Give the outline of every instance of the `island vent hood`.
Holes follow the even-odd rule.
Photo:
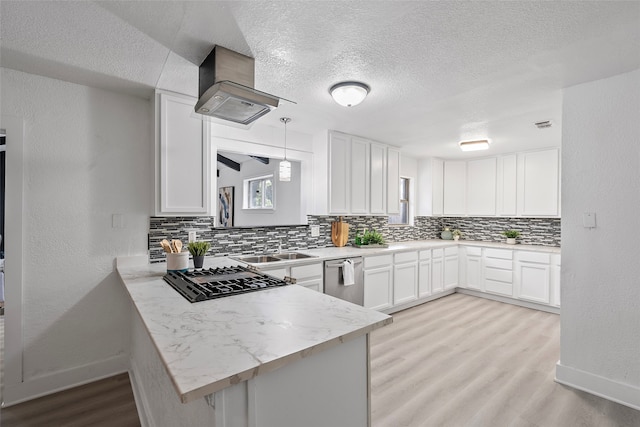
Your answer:
[[[244,125],[248,125],[278,107],[280,98],[254,89],[254,59],[219,46],[215,47],[199,67],[199,99],[195,107],[197,113]]]

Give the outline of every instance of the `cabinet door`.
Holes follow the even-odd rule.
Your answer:
[[[431,282],[432,286],[432,293],[436,293],[444,291],[443,276],[444,265],[443,262],[443,257],[436,258],[435,256],[432,260],[432,278]]]
[[[496,158],[488,158],[486,159],[467,161],[467,188],[466,192],[467,196],[466,213],[469,215],[496,215],[496,187],[497,163]]]
[[[420,261],[419,265],[418,280],[418,297],[422,298],[431,295],[431,283],[432,277],[431,264],[431,260],[427,260],[425,261]]]
[[[482,280],[482,266],[481,257],[475,256],[471,256],[467,255],[466,262],[466,287],[472,289],[479,290],[483,291]]]
[[[551,271],[551,285],[553,290],[552,294],[553,298],[552,304],[560,308],[561,302],[561,286],[560,282],[561,272],[561,258],[560,254],[556,254],[552,256]]]
[[[396,305],[417,299],[418,267],[417,262],[395,265],[394,268],[393,304]]]
[[[369,210],[369,142],[360,138],[352,137],[351,140],[351,183],[350,212],[353,214],[366,214]]]
[[[437,159],[432,159],[432,215],[443,215],[444,211],[444,161]]]
[[[466,162],[462,161],[444,161],[444,215],[464,215],[466,212]]]
[[[331,133],[329,143],[329,205],[329,214],[345,214],[349,213],[350,183],[350,137],[337,133]]]
[[[509,155],[498,158],[498,209],[497,213],[500,215],[516,215],[517,211],[517,166],[516,155]]]
[[[397,149],[387,148],[387,213],[390,215],[396,215],[400,213],[400,199],[400,153]]]
[[[550,300],[550,270],[549,265],[520,262],[516,263],[518,268],[517,275],[519,280],[518,293],[518,298],[541,303],[549,304]]]
[[[518,215],[557,216],[559,212],[558,206],[559,182],[559,153],[557,149],[545,150],[518,154]]]
[[[156,209],[158,214],[178,215],[183,214],[206,214],[210,212],[209,193],[209,146],[203,135],[204,129],[207,124],[194,114],[194,106],[197,100],[193,98],[167,94],[160,92],[156,94],[158,124],[159,174],[159,201]]]
[[[444,289],[450,289],[454,288],[458,286],[458,269],[459,263],[457,254],[454,256],[449,256],[445,257],[444,262]]]
[[[364,306],[371,309],[380,310],[388,308],[392,306],[392,285],[393,283],[392,270],[391,266],[388,267],[364,271]]]
[[[370,146],[370,213],[375,214],[382,214],[386,213],[386,193],[387,189],[386,178],[386,154],[386,147],[381,145],[372,143]]]
[[[313,279],[315,280],[310,280],[299,282],[297,284],[321,293],[323,292],[323,281],[320,279]]]

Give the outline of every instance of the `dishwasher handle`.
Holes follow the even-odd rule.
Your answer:
[[[326,262],[325,265],[326,267],[331,268],[339,268],[343,267],[343,262],[333,263]],[[354,266],[357,265],[362,264],[363,260],[353,261]]]

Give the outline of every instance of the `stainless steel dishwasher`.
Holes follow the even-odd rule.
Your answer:
[[[363,260],[362,257],[347,258],[324,261],[324,293],[359,305],[363,306],[364,302]],[[352,260],[354,269],[354,284],[346,286],[344,286],[343,273],[343,263],[348,259]]]

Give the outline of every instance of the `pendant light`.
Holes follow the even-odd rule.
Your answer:
[[[369,86],[360,82],[348,81],[336,84],[331,87],[329,91],[335,102],[346,107],[351,107],[360,104],[367,96],[370,90]]]
[[[285,127],[284,148],[284,159],[279,164],[279,181],[284,181],[288,182],[291,181],[291,163],[287,160],[286,153],[286,144],[287,128],[287,124],[292,120],[287,117],[283,117],[279,120],[284,123]]]

